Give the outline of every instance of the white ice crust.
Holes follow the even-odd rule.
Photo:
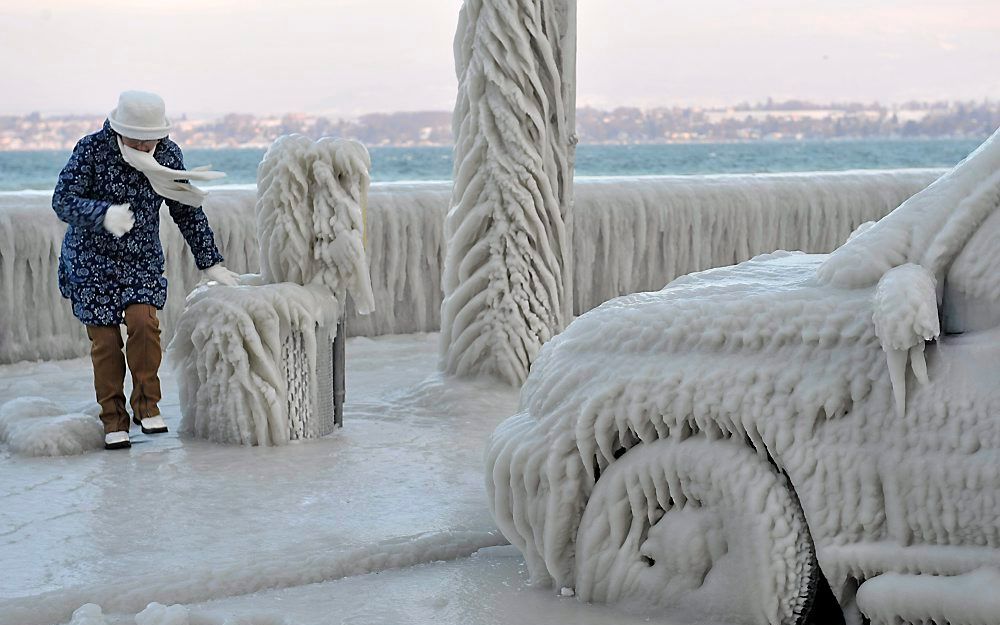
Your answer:
[[[873,625],[894,625],[901,622],[917,624],[946,623],[950,625],[994,625],[1000,622],[1000,570],[993,568],[982,568],[962,575],[948,576],[889,574],[881,575],[863,584],[857,594],[858,607],[870,620]]]
[[[567,76],[562,65],[564,38],[571,34],[576,22],[568,17],[566,0],[515,0],[506,6],[487,0],[465,0],[461,10],[454,48],[460,89],[453,120],[456,139],[453,198],[445,225],[447,244],[443,281],[442,327],[442,365],[446,371],[463,375],[491,375],[513,384],[522,382],[541,345],[564,327],[573,312],[570,215],[572,199],[572,76]]]
[[[720,469],[719,483],[737,479],[747,461],[735,461],[723,443],[744,443],[788,475],[801,503],[822,569],[838,596],[850,579],[864,580],[889,571],[957,574],[1000,560],[1000,477],[996,461],[1000,448],[999,328],[984,325],[1000,308],[1000,273],[986,271],[1000,263],[992,219],[1000,205],[1000,142],[995,135],[956,169],[828,256],[778,252],[735,265],[683,276],[659,291],[616,298],[581,316],[542,349],[522,390],[520,412],[498,427],[487,445],[487,484],[493,513],[502,532],[522,551],[534,580],[575,589],[583,601],[603,598],[586,576],[605,576],[618,597],[642,596],[640,568],[608,566],[630,544],[634,564],[644,549],[652,549],[657,522],[681,523],[685,508],[661,504],[661,493],[687,492],[697,487],[653,467],[665,461],[653,451],[655,441],[708,441],[721,451],[705,452]],[[580,560],[585,532],[599,511],[613,527],[634,528],[624,542]],[[747,584],[779,585],[794,569],[794,551],[753,568],[753,558],[728,563],[750,569]],[[962,310],[967,297],[979,298],[978,325],[955,328],[962,336],[941,335],[937,308]],[[639,481],[603,511],[590,510],[590,502],[612,502],[607,475],[618,475],[622,453]],[[788,506],[761,512],[790,533]],[[746,623],[779,623],[781,610],[746,616]],[[906,386],[906,357],[921,384]],[[722,528],[730,528],[735,518],[722,513]],[[647,530],[632,520],[648,514]],[[968,257],[971,244],[984,255]]]
[[[22,397],[6,402],[0,409],[0,442],[5,443],[13,453],[28,456],[62,456],[79,454],[103,448],[104,431],[100,421],[92,412],[92,407],[85,408],[86,412],[73,410],[53,401],[40,397]]]

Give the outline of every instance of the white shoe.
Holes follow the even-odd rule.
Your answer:
[[[141,431],[145,434],[166,433],[168,429],[161,416],[152,416],[140,420],[138,419],[133,419],[134,422],[141,427]]]
[[[105,436],[105,449],[109,450],[114,449],[129,448],[131,445],[128,432],[124,431],[109,432]]]

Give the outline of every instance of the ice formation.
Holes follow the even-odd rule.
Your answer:
[[[370,155],[363,145],[355,141],[325,138],[315,142],[301,135],[288,135],[277,139],[266,154],[258,169],[257,233],[260,249],[261,276],[266,283],[290,282],[302,285],[321,285],[334,294],[349,293],[359,314],[369,314],[375,306],[364,243],[365,226],[364,222],[369,184]]]
[[[459,91],[453,122],[456,137],[453,198],[446,222],[447,252],[444,263],[442,318],[442,366],[448,373],[492,375],[513,384],[522,382],[541,345],[561,330],[572,314],[571,230],[574,84],[575,3],[564,0],[465,0],[454,42]]]
[[[949,576],[888,574],[882,575],[862,585],[857,594],[858,607],[873,625],[894,625],[898,623],[926,624],[945,623],[952,625],[995,625],[1000,622],[1000,596],[996,593],[1000,585],[1000,570],[989,568],[983,568],[961,575]]]
[[[493,513],[500,529],[524,554],[533,579],[575,589],[582,600],[624,600],[709,614],[730,605],[735,623],[796,623],[799,598],[813,587],[808,572],[818,564],[836,596],[884,572],[956,574],[1000,562],[1000,477],[994,458],[1000,450],[999,326],[965,327],[963,335],[942,335],[920,352],[925,340],[937,334],[938,291],[943,311],[973,293],[983,304],[979,321],[1000,310],[1000,274],[983,271],[1000,263],[999,247],[975,247],[986,255],[959,263],[974,240],[996,241],[991,219],[1000,203],[995,188],[1000,145],[995,136],[956,170],[853,239],[832,256],[777,252],[735,265],[683,276],[659,291],[616,298],[579,317],[542,349],[522,390],[520,412],[498,427],[488,443],[486,479]],[[904,216],[916,206],[938,219],[928,250],[943,250],[914,258],[902,253],[886,260],[878,242],[908,241],[924,226]],[[905,387],[905,406],[894,401],[901,388],[898,362],[886,367],[886,352],[890,361],[912,355],[914,372],[928,382]],[[788,493],[807,522],[810,541],[797,540],[799,510]],[[752,550],[744,548],[747,532],[766,527]],[[949,290],[948,282],[963,284],[964,293]]]
[[[922,170],[905,171],[584,179],[575,181],[573,244],[574,314],[580,314],[615,296],[658,289],[679,275],[741,261],[775,249],[800,249],[811,252],[828,252],[836,248],[859,223],[879,218],[934,180],[935,172]],[[444,221],[451,191],[448,183],[388,183],[371,185],[367,227],[368,251],[376,311],[364,317],[348,309],[348,333],[365,336],[437,331],[441,318]],[[89,341],[57,289],[55,268],[65,225],[52,214],[50,196],[39,193],[0,193],[0,319],[0,362],[78,357],[89,354]],[[238,272],[259,271],[253,190],[221,189],[212,191],[204,206],[227,265]],[[200,278],[180,233],[167,216],[160,228],[165,247],[169,297],[160,317],[164,343],[169,342],[187,295]],[[969,262],[1000,241],[995,235],[984,236],[981,228],[963,256]],[[980,296],[976,280],[962,285],[971,300]],[[27,302],[33,302],[32,314],[23,314]],[[960,257],[955,265],[971,264]]]
[[[267,152],[259,168],[259,198],[256,205],[262,274],[244,277],[245,286],[204,288],[191,295],[168,351],[178,373],[182,415],[181,431],[219,442],[253,445],[280,445],[297,438],[314,438],[328,433],[326,416],[331,408],[331,343],[349,293],[359,314],[371,312],[374,300],[364,243],[364,217],[370,166],[367,150],[358,142],[323,139],[315,143],[305,137],[294,135],[279,138]]]
[[[65,406],[41,397],[21,397],[7,402],[0,409],[0,442],[4,442],[13,453],[29,456],[62,456],[79,454],[103,448],[104,434],[103,427],[95,415],[69,410]]]

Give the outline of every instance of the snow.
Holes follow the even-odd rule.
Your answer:
[[[994,625],[1000,621],[1000,596],[995,592],[1000,585],[1000,570],[992,568],[982,568],[962,575],[950,576],[910,575],[888,573],[867,581],[859,588],[857,595],[858,608],[870,619],[872,625],[894,625],[901,622],[917,624],[948,623],[952,625]]]
[[[879,218],[934,180],[938,172],[925,170],[902,171],[584,179],[575,180],[573,314],[579,314],[622,294],[659,289],[677,275],[738,262],[775,249],[801,249],[811,252],[831,252],[860,223]],[[389,183],[371,185],[366,235],[376,312],[364,317],[348,310],[348,334],[367,336],[437,331],[440,321],[445,220],[451,188],[449,183]],[[0,319],[0,363],[78,357],[89,354],[89,341],[56,287],[56,265],[65,225],[52,214],[50,195],[35,193],[0,193]],[[254,206],[257,192],[252,188],[213,189],[203,206],[229,268],[241,274],[259,270]],[[181,237],[164,210],[160,219],[169,285],[166,308],[160,315],[164,345],[171,339],[186,296],[201,279]],[[988,237],[979,230],[976,249],[990,249],[1000,231]],[[955,285],[970,291],[969,298],[984,296],[970,285]],[[35,302],[31,314],[24,314],[24,302]]]
[[[936,310],[940,291],[944,310],[956,305],[944,280],[969,284],[963,269],[975,268],[968,292],[988,298],[997,277],[981,270],[999,263],[996,246],[963,266],[954,262],[985,227],[994,236],[990,218],[1000,204],[996,173],[1000,146],[995,137],[952,172],[830,255],[777,252],[734,265],[679,277],[659,291],[615,298],[584,314],[543,347],[523,387],[519,411],[496,429],[487,446],[487,487],[494,518],[505,536],[523,553],[533,580],[556,588],[572,587],[581,599],[643,603],[706,612],[735,598],[710,582],[739,568],[760,590],[735,607],[751,623],[783,623],[785,607],[756,609],[756,601],[792,602],[808,568],[801,559],[813,546],[794,539],[797,505],[770,505],[735,511],[723,494],[776,498],[784,488],[765,486],[786,473],[801,505],[822,570],[838,596],[853,583],[889,571],[962,573],[1000,560],[1000,497],[996,460],[1000,453],[1000,387],[996,383],[1000,350],[1000,328],[979,326],[958,335],[939,335]],[[771,557],[723,557],[714,534],[664,550],[668,559],[649,557],[660,523],[684,533],[691,523],[674,493],[699,490],[698,483],[709,483],[696,498],[700,529],[715,527],[725,545],[738,545],[747,518],[777,532],[755,543]],[[699,592],[662,583],[677,576],[678,566]],[[907,357],[921,385],[905,385]],[[734,455],[732,447],[746,448],[756,462]],[[705,464],[716,477],[696,479]],[[1000,301],[986,300],[984,310],[996,311]]]
[[[5,443],[13,453],[28,456],[61,456],[78,454],[104,448],[104,430],[91,405],[83,407],[89,414],[78,412],[43,397],[24,396],[10,401],[0,406],[0,442]]]
[[[577,579],[575,536],[590,496],[655,517],[663,494],[695,494],[651,525],[643,542],[624,536],[656,564],[642,573],[709,568],[697,593],[714,597],[746,566],[756,587],[793,585],[796,576],[779,567],[757,569],[719,510],[788,510],[766,458],[771,455],[795,485],[825,573],[839,593],[845,580],[872,580],[887,572],[958,575],[980,566],[1000,566],[998,501],[982,494],[999,491],[1000,390],[994,389],[1000,336],[988,323],[997,222],[987,215],[944,274],[961,297],[985,302],[975,316],[946,296],[940,308],[980,324],[961,336],[943,335],[925,348],[929,384],[908,388],[904,420],[898,418],[875,315],[877,285],[844,291],[814,278],[826,256],[782,253],[676,280],[666,290],[614,300],[581,317],[541,352],[518,407],[516,390],[488,381],[462,381],[436,374],[438,337],[430,334],[349,340],[347,427],[335,437],[277,447],[246,449],[180,437],[179,378],[163,369],[165,436],[136,435],[131,451],[28,459],[0,440],[0,622],[63,624],[85,603],[101,604],[79,613],[113,625],[132,624],[140,613],[167,618],[167,606],[182,604],[192,625],[326,624],[333,613],[363,623],[647,622],[627,561],[607,570],[634,616],[560,595],[593,593]],[[580,229],[598,242],[582,248],[597,276],[576,297],[595,297],[726,256],[701,242],[728,237],[739,255],[783,237],[823,246],[834,230],[841,239],[926,175],[911,173],[594,181],[578,185],[589,202],[620,195]],[[428,324],[434,299],[426,271],[441,255],[429,211],[443,215],[444,195],[432,185],[408,185],[382,197],[400,215],[371,222],[375,306],[391,291],[378,285],[391,262],[396,292],[423,293]],[[0,406],[22,397],[25,411],[93,416],[91,365],[82,360],[0,366]],[[728,499],[701,486],[696,474],[671,482],[683,469],[633,448],[661,439],[716,446],[749,439],[752,454],[722,461],[713,453],[690,453],[718,462],[707,474],[734,476]],[[907,306],[885,306],[887,345],[906,344],[924,329],[926,289]],[[767,540],[776,563],[804,562],[795,517],[774,515]],[[513,512],[493,521],[482,503],[482,442],[502,418],[521,412],[498,428],[489,445],[491,506]],[[211,287],[191,299],[224,310],[227,299],[251,287]],[[910,266],[885,282],[909,297],[909,280],[926,285],[927,271]],[[651,251],[612,246],[609,236],[653,241]],[[277,296],[261,304],[315,312],[305,301]],[[830,230],[806,220],[808,210],[829,211]],[[526,559],[494,546],[502,543],[497,523]],[[676,559],[667,558],[684,532],[692,538]],[[551,590],[529,587],[527,575],[555,583]],[[588,558],[623,558],[599,546]],[[398,319],[418,319],[402,299]],[[740,528],[761,531],[744,512]],[[699,541],[696,527],[716,528]],[[408,205],[411,191],[427,204]],[[989,258],[968,258],[972,246]],[[668,228],[671,214],[684,228]]]
[[[448,379],[437,373],[437,334],[350,339],[347,345],[348,365],[345,428],[332,437],[278,447],[236,448],[180,436],[177,379],[169,369],[161,370],[164,399],[160,406],[171,432],[150,437],[133,430],[133,449],[50,459],[22,458],[0,443],[0,571],[0,623],[51,625],[68,622],[73,611],[88,602],[101,605],[110,624],[128,623],[151,602],[189,606],[192,623],[278,623],[283,609],[207,615],[190,604],[232,597],[234,602],[255,601],[250,593],[311,590],[315,584],[427,562],[454,559],[503,542],[483,502],[481,464],[485,435],[516,406],[516,391],[502,385]],[[89,361],[81,360],[0,366],[0,404],[24,395],[40,395],[72,407],[94,399]],[[340,594],[346,609],[363,611],[372,599]],[[541,592],[537,602],[555,598]]]
[[[450,373],[465,375],[489,374],[512,384],[522,383],[541,345],[560,331],[572,316],[572,179],[573,175],[575,76],[562,61],[575,58],[575,19],[566,0],[522,0],[499,4],[481,0],[468,0],[462,4],[454,46],[459,89],[453,120],[455,138],[454,189],[446,223],[446,253],[443,278],[444,296],[441,317],[443,368]]]

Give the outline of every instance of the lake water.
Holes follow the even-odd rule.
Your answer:
[[[576,175],[596,176],[824,171],[953,166],[978,145],[980,141],[959,139],[869,140],[729,143],[725,144],[616,145],[578,145]],[[445,147],[371,147],[373,181],[408,181],[445,180],[451,179],[452,149]],[[51,190],[69,155],[68,151],[0,152],[0,191],[32,190]],[[256,168],[264,153],[263,149],[187,149],[184,156],[188,167],[210,164],[228,174],[221,184],[243,184],[255,182]]]

